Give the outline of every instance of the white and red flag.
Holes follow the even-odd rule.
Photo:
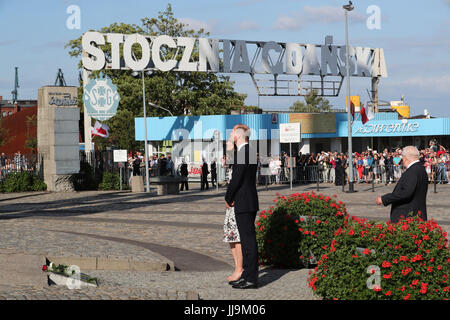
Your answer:
[[[366,103],[365,107],[364,105],[361,106],[360,115],[361,113],[361,118],[363,125],[370,120],[374,118],[374,115],[370,107],[369,107],[367,103]]]
[[[100,136],[101,137],[105,138],[109,137],[109,126],[101,123],[97,121],[96,122],[93,128],[91,126],[91,131],[92,135]]]

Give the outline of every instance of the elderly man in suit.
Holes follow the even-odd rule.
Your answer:
[[[391,208],[390,218],[391,222],[396,223],[401,219],[407,217],[411,213],[415,216],[417,215],[424,220],[427,220],[426,198],[428,187],[428,179],[427,174],[423,165],[419,160],[420,155],[418,149],[413,146],[406,146],[402,152],[402,162],[406,169],[402,175],[392,193],[377,197],[376,202],[379,205],[383,204],[385,206],[392,205]]]
[[[250,129],[245,125],[241,124],[235,126],[230,138],[232,143],[236,145],[237,151],[232,171],[232,177],[226,192],[225,199],[227,208],[235,206],[235,216],[241,242],[243,261],[243,272],[240,279],[230,282],[233,288],[240,289],[248,289],[257,288],[258,274],[258,250],[256,238],[255,221],[256,216],[259,206],[256,184],[257,163],[256,158],[256,150],[250,147],[249,143]]]

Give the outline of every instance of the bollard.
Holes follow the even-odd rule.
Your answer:
[[[434,193],[437,193],[437,171],[435,167],[434,182]]]
[[[320,178],[320,170],[318,170],[319,175],[318,173],[317,178],[317,191],[321,190],[319,189],[320,187],[319,188]]]
[[[374,185],[375,178],[375,174],[372,166],[372,192],[375,192]]]

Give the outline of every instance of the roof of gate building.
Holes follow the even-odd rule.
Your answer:
[[[205,139],[212,139],[216,130],[220,132],[221,140],[229,136],[234,125],[241,123],[245,124],[251,128],[251,139],[259,140],[274,139],[279,139],[279,129],[281,123],[302,122],[302,138],[339,138],[348,136],[347,113],[340,113],[307,114],[293,113],[257,114],[225,115],[189,116],[161,117],[147,117],[147,139],[150,141],[177,140],[180,135],[180,129],[186,130],[185,137],[192,140]],[[389,112],[379,112],[374,114],[374,118],[363,126],[359,116],[353,123],[352,135],[356,137],[397,136],[419,136],[450,135],[450,118],[416,119],[399,119],[397,113]],[[135,138],[140,141],[144,140],[144,123],[143,118],[135,118]],[[276,115],[274,120],[272,115]]]

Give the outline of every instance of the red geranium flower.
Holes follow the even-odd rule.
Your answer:
[[[46,272],[44,271],[47,271],[47,265],[43,265],[42,270],[42,271]]]
[[[374,291],[379,292],[382,290],[380,286],[375,285],[373,288]]]

